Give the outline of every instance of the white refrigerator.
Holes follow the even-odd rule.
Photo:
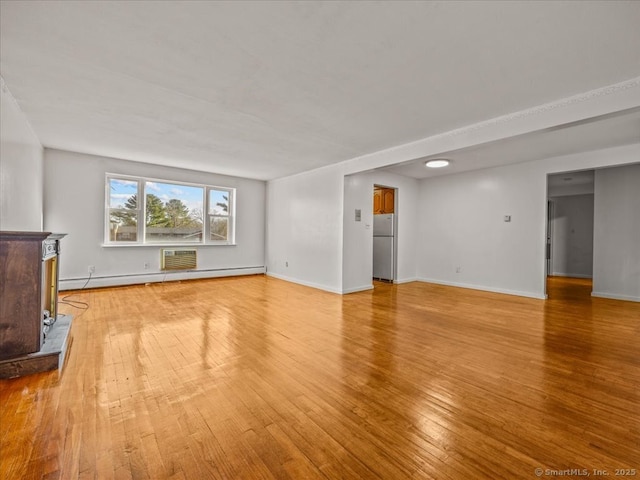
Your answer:
[[[394,214],[375,214],[373,222],[373,278],[390,281],[394,281],[394,265],[395,221]]]

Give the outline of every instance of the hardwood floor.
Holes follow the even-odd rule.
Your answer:
[[[535,469],[583,469],[605,469],[613,478],[618,468],[640,477],[640,304],[589,297],[589,281],[554,278],[549,280],[550,299],[545,301],[421,283],[376,285],[375,290],[340,296],[262,276],[234,278],[83,291],[71,297],[91,305],[84,313],[62,304],[61,312],[74,312],[73,341],[64,373],[51,372],[0,382],[0,476],[7,479],[205,479],[212,478],[339,479],[393,479],[416,478],[451,479],[537,479]]]

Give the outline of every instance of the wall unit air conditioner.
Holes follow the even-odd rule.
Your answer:
[[[196,268],[197,264],[197,251],[194,249],[161,249],[161,270],[191,270]]]

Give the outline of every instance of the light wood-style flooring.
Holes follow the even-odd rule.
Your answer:
[[[377,284],[375,290],[341,296],[263,276],[243,277],[81,291],[70,298],[88,303],[86,312],[62,304],[61,311],[74,313],[73,340],[65,370],[0,381],[0,477],[4,479],[401,479],[534,479],[537,471],[574,469],[607,470],[612,478],[622,471],[640,476],[640,304],[589,297],[590,281],[549,278],[549,300],[545,301],[422,283],[397,285]]]

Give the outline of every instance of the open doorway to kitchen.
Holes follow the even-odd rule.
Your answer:
[[[396,211],[397,189],[393,187],[378,185],[374,185],[373,194],[373,271],[372,275],[374,280],[393,283],[396,278],[397,262],[397,218]]]

